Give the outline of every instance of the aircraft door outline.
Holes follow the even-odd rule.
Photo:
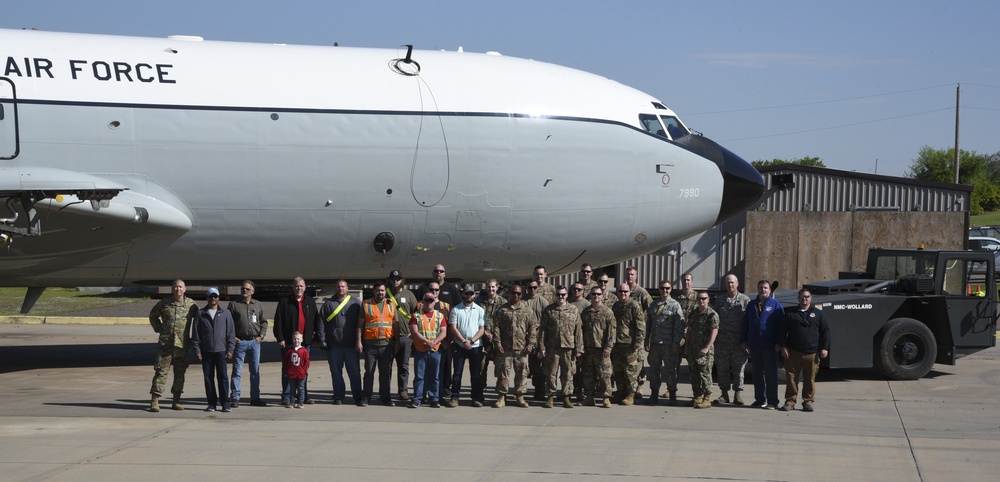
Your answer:
[[[11,79],[4,77],[0,77],[0,160],[10,160],[16,158],[19,153],[19,130],[16,91],[15,85]]]

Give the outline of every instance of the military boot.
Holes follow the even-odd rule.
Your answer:
[[[497,400],[492,406],[494,408],[503,408],[505,405],[505,395],[503,394],[499,394]]]
[[[695,404],[695,408],[699,409],[710,408],[712,405],[709,396],[702,396],[700,402],[699,402]]]
[[[740,406],[744,405],[744,402],[741,397],[741,391],[735,391],[733,400],[733,404],[736,405]]]
[[[587,395],[583,400],[582,405],[585,406],[594,406],[596,405],[595,401],[595,397],[592,395]]]
[[[573,408],[574,406],[570,396],[566,395],[563,400],[563,404],[564,408]]]
[[[704,397],[700,395],[694,397],[688,406],[695,407],[701,402]]]
[[[173,397],[172,408],[173,410],[177,410],[179,411],[184,410],[184,406],[180,403],[180,394],[174,394]]]
[[[622,405],[629,406],[634,404],[634,395],[633,393],[629,393],[624,397],[620,403]]]
[[[676,406],[677,404],[677,400],[676,391],[670,391],[672,392],[668,392],[668,405],[671,406]]]
[[[546,403],[542,406],[545,408],[553,408],[554,406],[554,397],[550,396],[546,398]]]
[[[611,400],[608,398],[604,398],[603,401],[602,407],[605,408],[611,408],[612,404],[611,405]]]
[[[653,392],[643,403],[646,405],[652,405],[654,406],[658,404],[659,395],[655,392]]]
[[[730,403],[729,394],[728,396],[728,391],[722,391],[719,397],[713,401],[712,400],[712,404],[716,405],[720,405],[722,403]]]
[[[522,408],[528,408],[529,406],[528,402],[525,400],[523,395],[519,395],[516,399],[518,406]]]
[[[160,412],[159,401],[160,396],[156,395],[152,395],[149,410],[151,412]]]

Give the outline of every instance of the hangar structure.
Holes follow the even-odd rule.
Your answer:
[[[766,185],[766,191],[755,208],[732,218],[699,235],[687,239],[659,251],[603,268],[616,280],[624,279],[626,267],[638,267],[641,286],[656,287],[662,278],[677,282],[682,273],[691,271],[696,289],[722,290],[721,279],[731,272],[740,279],[741,291],[754,291],[747,285],[759,279],[772,279],[756,260],[766,256],[765,266],[797,262],[787,258],[795,252],[812,253],[836,252],[838,243],[854,241],[855,245],[842,247],[844,259],[851,259],[851,251],[867,251],[868,243],[900,244],[923,243],[928,247],[962,249],[969,222],[968,209],[972,186],[790,164],[783,164],[759,168]],[[566,269],[567,273],[553,278],[552,283],[570,283],[577,278],[578,265]],[[796,234],[787,223],[804,223],[802,234]],[[792,288],[792,284],[813,280],[800,276],[790,283],[783,283],[782,288]],[[820,225],[823,232],[819,237],[809,234]],[[783,237],[785,241],[770,245],[770,240]],[[800,213],[792,218],[778,213]],[[841,213],[827,216],[805,213]]]

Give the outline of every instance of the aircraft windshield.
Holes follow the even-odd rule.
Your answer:
[[[670,116],[660,116],[648,114],[640,114],[640,123],[646,131],[659,136],[671,139],[676,139],[684,136],[688,134],[687,130],[676,117]]]

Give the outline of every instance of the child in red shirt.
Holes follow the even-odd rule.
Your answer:
[[[285,352],[284,366],[291,385],[290,392],[295,405],[289,404],[286,408],[303,408],[305,393],[305,383],[310,361],[310,354],[308,350],[302,346],[303,336],[299,331],[293,332],[293,340],[294,346]]]

